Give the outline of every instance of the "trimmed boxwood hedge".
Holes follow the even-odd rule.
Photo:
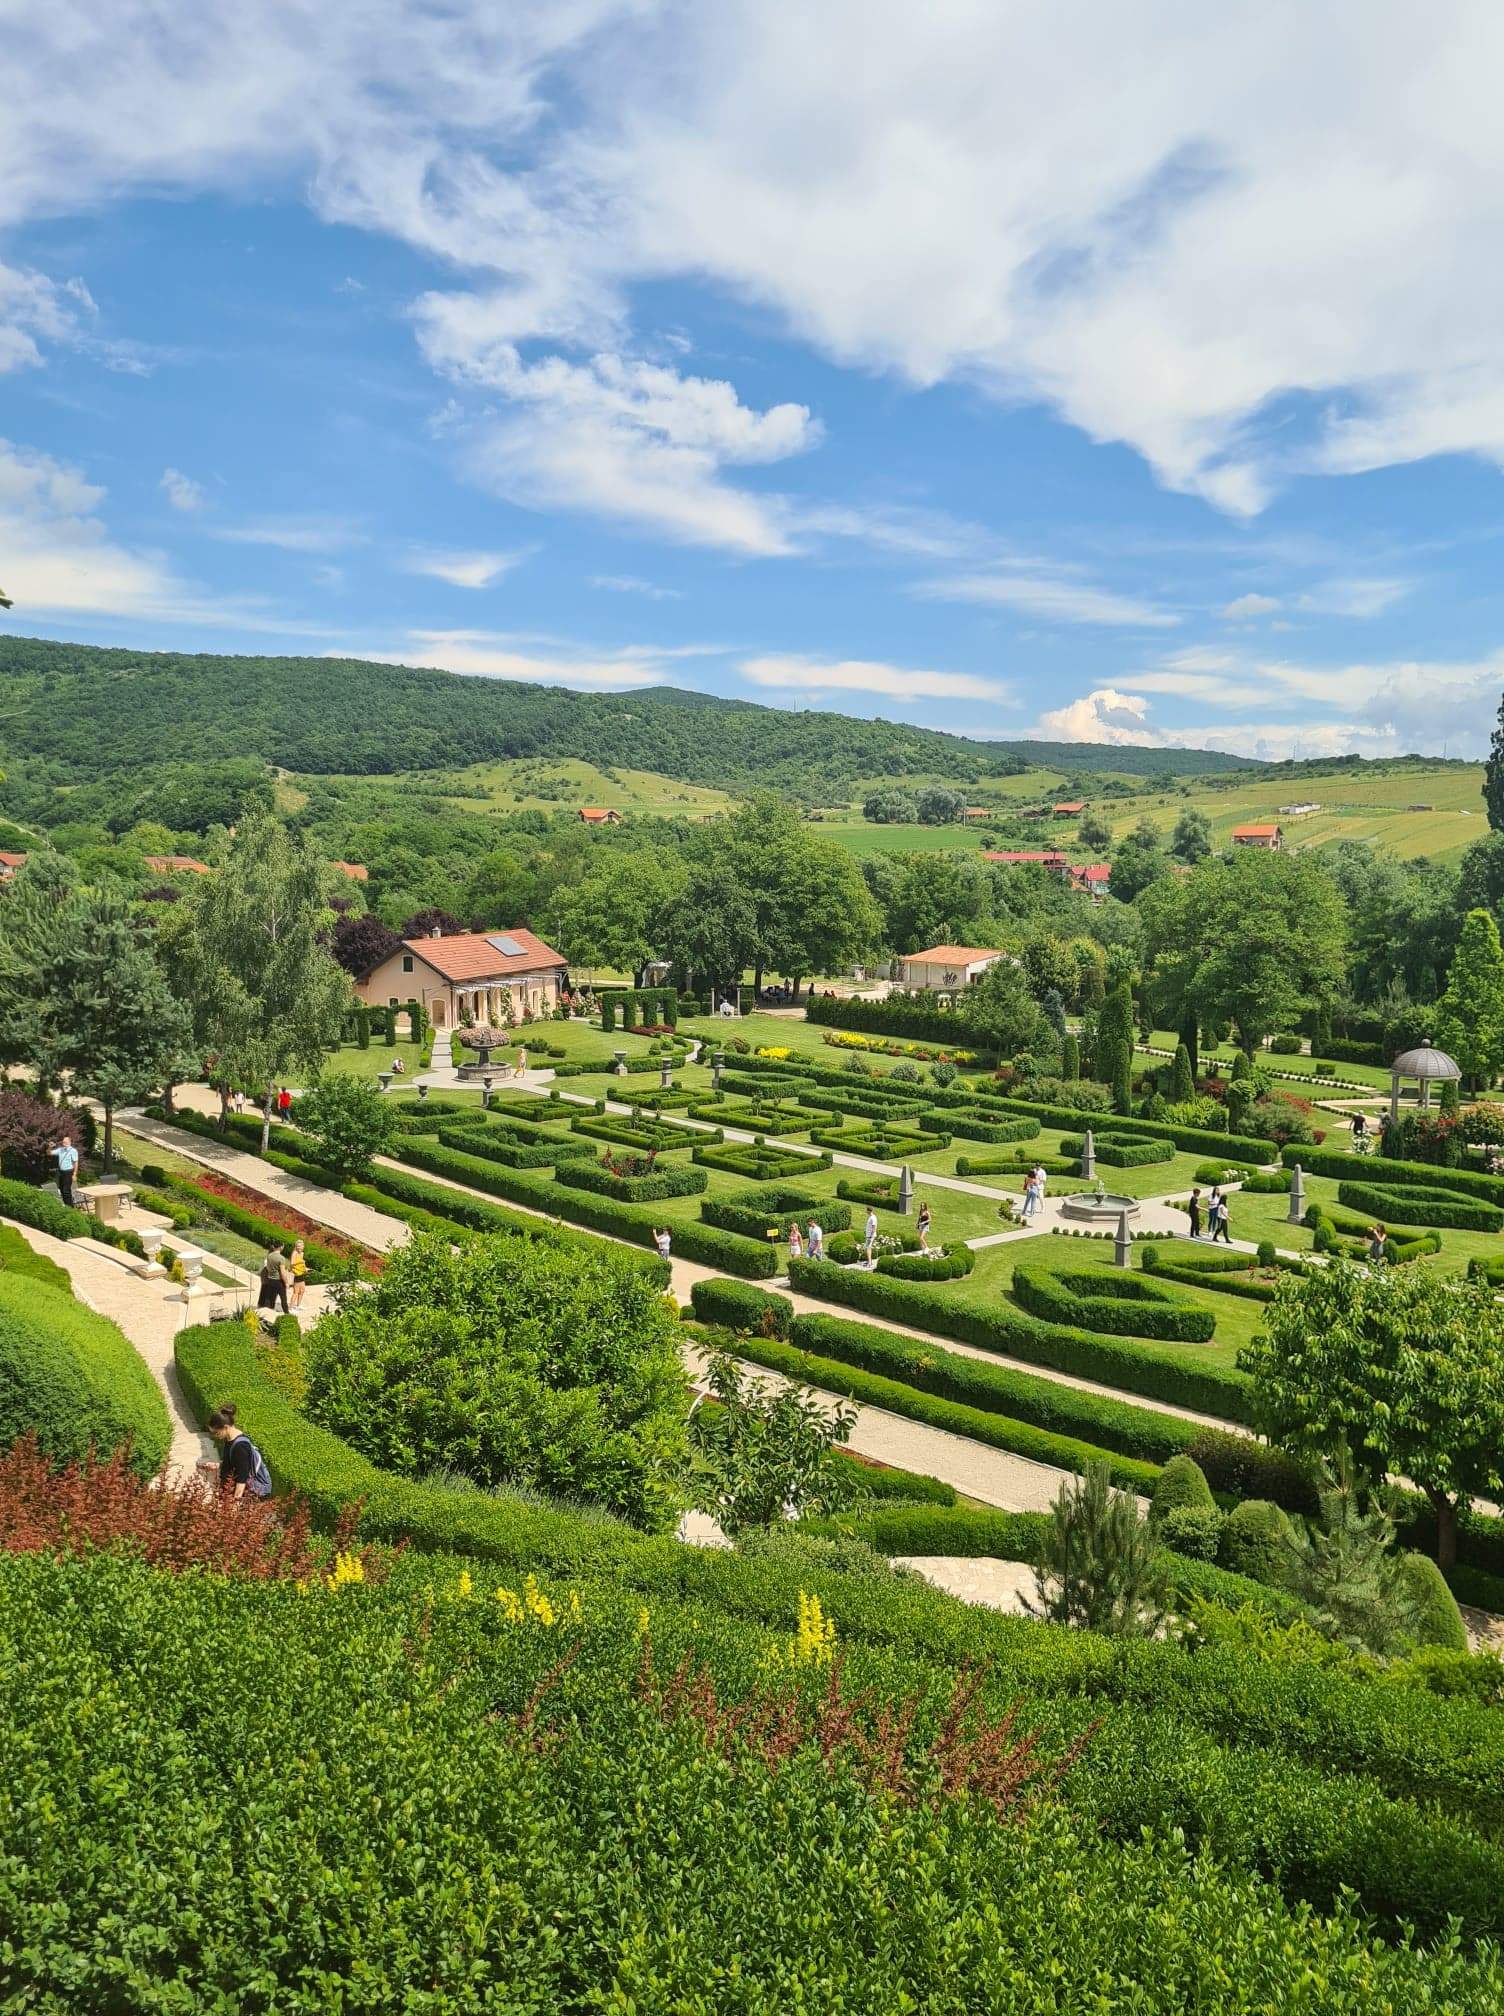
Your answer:
[[[861,1270],[837,1268],[805,1260],[790,1263],[791,1285],[800,1292],[862,1308],[873,1314],[1159,1400],[1245,1422],[1252,1417],[1251,1381],[1235,1369],[1195,1363],[1152,1342],[1105,1335],[1041,1321],[1005,1303],[985,1308],[954,1295]]]
[[[289,1249],[298,1235],[234,1201],[199,1188],[189,1178],[170,1175],[165,1179],[174,1194],[188,1200],[199,1215],[214,1221],[263,1248]],[[359,1272],[359,1262],[311,1238],[304,1241],[309,1284],[316,1285],[355,1278]]]
[[[987,1143],[1021,1142],[1036,1138],[1041,1130],[1038,1121],[1024,1118],[1001,1119],[976,1110],[945,1110],[936,1112],[920,1113],[919,1126],[925,1132],[944,1136],[947,1141],[953,1137]]]
[[[975,1255],[966,1244],[945,1245],[938,1253],[910,1252],[879,1255],[875,1268],[879,1274],[903,1280],[940,1282],[963,1278],[971,1274],[975,1265]]]
[[[1049,1322],[1072,1324],[1089,1330],[1169,1341],[1206,1342],[1214,1335],[1215,1319],[1211,1311],[1179,1301],[1142,1274],[1054,1271],[1020,1262],[1013,1270],[1013,1293],[1025,1309]]]
[[[830,1130],[814,1126],[808,1136],[812,1143],[821,1148],[878,1160],[892,1160],[937,1152],[950,1144],[950,1136],[944,1133],[930,1134],[899,1127],[886,1129],[873,1125],[861,1125],[850,1128]]]
[[[956,1172],[959,1176],[981,1175],[1023,1175],[1035,1167],[1042,1167],[1047,1175],[1079,1177],[1081,1165],[1079,1161],[1046,1155],[1028,1155],[1018,1152],[1012,1157],[957,1157]]]
[[[1357,1181],[1348,1179],[1338,1182],[1338,1201],[1349,1208],[1370,1213],[1382,1221],[1396,1220],[1405,1225],[1448,1228],[1493,1233],[1504,1227],[1504,1208],[1441,1188],[1373,1180]]]
[[[71,1280],[65,1269],[46,1256],[36,1252],[13,1226],[0,1223],[0,1270],[10,1273],[13,1277],[39,1281],[67,1295],[73,1295]]]
[[[793,1305],[787,1296],[758,1289],[748,1283],[710,1278],[695,1282],[691,1289],[691,1303],[695,1316],[705,1324],[741,1332],[764,1334],[782,1339],[788,1337],[793,1319]]]
[[[654,1151],[660,1153],[688,1149],[705,1140],[713,1142],[721,1138],[719,1130],[707,1134],[702,1130],[686,1128],[669,1121],[632,1121],[629,1117],[610,1114],[601,1115],[588,1113],[571,1118],[569,1124],[573,1132],[642,1152]]]
[[[898,1212],[898,1178],[880,1177],[857,1179],[843,1177],[837,1180],[836,1191],[837,1197],[863,1207]]]
[[[728,1142],[723,1144],[697,1146],[692,1152],[692,1161],[703,1166],[714,1168],[758,1182],[768,1182],[830,1168],[833,1157],[828,1153],[805,1153],[754,1143]]]
[[[595,1151],[590,1145],[577,1139],[563,1139],[550,1143],[531,1143],[501,1135],[482,1128],[455,1128],[442,1127],[435,1136],[441,1146],[494,1161],[503,1166],[528,1169],[551,1168],[561,1161],[592,1158]]]
[[[1173,1142],[1166,1140],[1146,1140],[1130,1135],[1105,1133],[1093,1136],[1096,1159],[1106,1165],[1129,1168],[1152,1165],[1171,1161],[1176,1151]],[[1059,1145],[1064,1156],[1079,1158],[1084,1157],[1084,1136],[1063,1138]]]
[[[1362,1157],[1324,1147],[1290,1145],[1280,1157],[1287,1168],[1299,1163],[1304,1173],[1390,1185],[1412,1185],[1486,1199],[1490,1202],[1504,1207],[1504,1176],[1496,1176],[1480,1171],[1370,1155]]]
[[[709,1197],[700,1206],[701,1221],[749,1238],[765,1239],[770,1227],[777,1227],[782,1235],[790,1218],[817,1216],[827,1234],[837,1234],[850,1228],[853,1216],[849,1206],[796,1189],[773,1187],[763,1190],[742,1191],[727,1197]]]
[[[653,1244],[654,1220],[651,1207],[622,1203],[576,1190],[530,1171],[507,1169],[478,1157],[418,1141],[401,1144],[399,1159],[412,1166],[532,1207],[552,1217],[562,1217],[638,1246]],[[774,1252],[740,1237],[692,1222],[677,1223],[671,1229],[676,1248],[682,1255],[745,1277],[768,1276],[777,1270]]]
[[[1134,1134],[1168,1140],[1178,1148],[1194,1154],[1226,1155],[1232,1160],[1260,1165],[1276,1159],[1277,1153],[1274,1143],[1254,1137],[1223,1135],[1211,1130],[1180,1127],[1170,1123],[1135,1117],[1128,1123]],[[1007,1095],[998,1095],[995,1103],[1005,1111],[1033,1114],[1046,1127],[1078,1134],[1089,1117],[1077,1109],[1054,1106]]]
[[[76,1301],[71,1294],[15,1269],[0,1269],[0,1449],[7,1449],[22,1435],[34,1432],[43,1451],[58,1464],[81,1461],[93,1446],[101,1455],[131,1443],[131,1468],[145,1478],[157,1474],[172,1443],[166,1404],[144,1359],[115,1324]]]
[[[690,1109],[689,1118],[771,1135],[791,1135],[807,1131],[813,1123],[811,1114],[792,1105],[761,1107],[750,1101],[726,1101],[695,1104]]]
[[[556,1182],[610,1197],[622,1202],[651,1202],[679,1196],[699,1194],[708,1188],[709,1177],[701,1168],[668,1165],[637,1176],[620,1175],[593,1161],[578,1162],[570,1160],[561,1163],[556,1172]]]
[[[66,1206],[49,1192],[18,1179],[0,1178],[0,1215],[64,1240],[86,1237],[141,1255],[143,1251],[139,1235],[131,1231],[99,1222],[90,1214],[75,1207]]]

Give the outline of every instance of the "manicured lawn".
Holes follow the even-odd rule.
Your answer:
[[[400,1057],[407,1075],[412,1076],[420,1071],[421,1046],[405,1038],[389,1045],[373,1030],[369,1047],[363,1050],[354,1042],[344,1043],[339,1050],[328,1055],[323,1068],[328,1072],[375,1080],[380,1072],[390,1070],[394,1057]]]
[[[1313,1250],[1313,1235],[1306,1226],[1288,1224],[1289,1195],[1234,1193],[1230,1199],[1230,1228],[1234,1238],[1257,1242],[1269,1238],[1282,1250],[1303,1253]],[[1504,1254],[1504,1235],[1441,1228],[1442,1249],[1438,1254],[1414,1263],[1447,1275],[1463,1274],[1471,1257],[1497,1258]],[[1337,1179],[1308,1176],[1303,1180],[1306,1201],[1327,1203],[1347,1217],[1366,1219],[1368,1215],[1337,1203]],[[1373,1157],[1359,1162],[1355,1157],[1355,1176],[1378,1180],[1383,1164]]]

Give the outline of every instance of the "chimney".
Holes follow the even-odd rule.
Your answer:
[[[442,935],[441,929],[437,924],[430,927],[429,937],[433,939],[439,939]]]

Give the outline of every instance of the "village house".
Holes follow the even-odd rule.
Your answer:
[[[1006,955],[998,949],[939,945],[903,958],[900,962],[900,986],[907,990],[935,989],[956,992],[979,979],[989,966]]]
[[[1278,852],[1282,843],[1281,827],[1276,823],[1251,823],[1235,827],[1231,835],[1234,846],[1261,848]]]
[[[10,881],[19,869],[25,865],[28,857],[26,853],[0,852],[0,882]]]
[[[369,878],[368,868],[362,864],[338,860],[331,864],[334,869],[349,879],[363,883],[367,882]]]
[[[504,1026],[510,1021],[550,1013],[558,1003],[567,968],[564,958],[525,928],[511,931],[428,936],[404,941],[400,950],[355,982],[358,998],[370,1007],[404,1006],[408,1000],[418,999],[435,1029],[450,1029],[470,1023]]]
[[[1303,801],[1278,808],[1281,818],[1308,817],[1317,813],[1322,809],[1319,801]]]
[[[615,808],[586,807],[580,808],[579,815],[582,822],[591,825],[616,825],[622,823],[622,814]]]
[[[1051,807],[1053,815],[1058,818],[1077,817],[1086,810],[1086,801],[1075,800],[1057,802]]]
[[[982,850],[982,856],[984,860],[1002,865],[1038,865],[1062,874],[1068,867],[1067,857],[1058,850]]]

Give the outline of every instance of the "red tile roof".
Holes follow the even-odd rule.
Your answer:
[[[1280,832],[1278,823],[1252,823],[1238,826],[1233,829],[1233,839],[1252,838],[1261,838],[1277,836]]]
[[[989,861],[1012,865],[1036,863],[1052,866],[1065,866],[1065,856],[1057,850],[983,850],[982,858]]]
[[[369,874],[368,868],[364,865],[340,860],[332,863],[333,868],[353,880],[364,882],[368,880]]]
[[[614,808],[585,807],[580,809],[580,818],[587,823],[602,823],[620,820],[620,813]]]
[[[518,928],[492,934],[469,933],[404,941],[405,949],[417,956],[446,979],[452,982],[482,981],[567,965],[563,957],[526,929]],[[502,952],[492,938],[508,937],[524,949],[514,956]]]
[[[1105,886],[1110,878],[1111,866],[1107,863],[1071,866],[1070,873],[1073,878],[1089,886]]]
[[[212,872],[209,865],[195,858],[180,854],[165,855],[144,856],[145,865],[156,874],[187,872],[206,874]]]
[[[0,852],[0,866],[13,870],[19,868],[25,864],[28,858],[27,853]]]
[[[947,945],[941,945],[905,956],[909,962],[958,966],[970,964],[979,960],[1000,958],[1003,954],[996,948],[982,948]]]
[[[1078,814],[1085,809],[1085,801],[1062,801],[1054,804],[1052,810],[1057,815],[1071,815]]]

